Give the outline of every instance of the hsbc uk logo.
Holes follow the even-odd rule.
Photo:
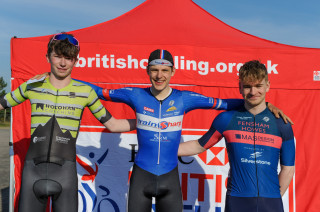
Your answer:
[[[313,78],[314,81],[320,81],[320,71],[314,71]]]
[[[197,156],[207,165],[224,166],[229,162],[228,157],[227,151],[225,147],[212,147]]]

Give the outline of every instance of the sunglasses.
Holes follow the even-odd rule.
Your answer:
[[[68,39],[69,43],[70,43],[75,46],[79,49],[79,44],[78,40],[74,37],[68,34],[57,34],[55,35],[54,35],[50,42],[50,43],[54,40],[63,40]]]

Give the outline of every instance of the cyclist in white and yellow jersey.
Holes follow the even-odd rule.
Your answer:
[[[135,120],[116,119],[104,108],[93,89],[89,86],[71,79],[71,73],[73,68],[77,61],[77,57],[80,49],[79,43],[75,37],[70,34],[63,33],[52,36],[48,44],[48,48],[46,57],[51,66],[51,72],[50,77],[40,81],[30,81],[23,83],[20,87],[0,98],[0,110],[18,105],[28,99],[30,100],[32,113],[31,116],[31,140],[24,164],[19,202],[19,212],[30,212],[45,211],[48,197],[52,196],[52,205],[53,211],[62,212],[78,212],[78,187],[76,165],[76,140],[79,131],[80,123],[84,108],[87,107],[98,120],[112,132],[121,132],[133,130],[135,127]]]

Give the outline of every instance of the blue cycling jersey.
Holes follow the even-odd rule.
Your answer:
[[[173,88],[170,95],[165,99],[161,101],[157,100],[152,94],[149,88],[127,88],[109,90],[108,94],[111,100],[115,102],[122,102],[128,104],[136,112],[138,145],[139,145],[138,151],[134,162],[140,167],[156,175],[161,175],[169,172],[175,168],[178,162],[177,157],[177,153],[181,137],[182,123],[184,115],[188,112],[195,109],[207,109],[211,108],[224,110],[227,109],[227,101],[204,96],[190,91],[180,91]],[[240,104],[243,104],[242,100]]]
[[[177,153],[181,137],[182,125],[183,118],[186,113],[195,109],[210,109],[229,110],[238,108],[243,104],[243,100],[239,99],[229,99],[225,100],[208,97],[202,95],[194,92],[172,89],[170,94],[166,99],[159,101],[153,96],[149,88],[143,88],[129,87],[111,90],[103,89],[97,86],[84,82],[92,87],[97,93],[100,99],[109,100],[116,102],[121,102],[127,104],[136,112],[138,145],[138,151],[135,160],[135,164],[147,171],[156,175],[161,175],[169,172],[177,166],[178,162],[178,158]]]
[[[230,166],[227,189],[227,195],[239,197],[256,197],[281,198],[277,169],[280,157],[280,164],[287,166],[294,166],[295,158],[295,148],[293,131],[290,124],[285,124],[283,120],[275,118],[273,114],[267,109],[255,116],[243,108],[237,111],[230,111],[224,112],[218,115],[213,122],[211,127],[208,132],[199,139],[199,143],[205,148],[210,148],[224,137],[226,144]]]

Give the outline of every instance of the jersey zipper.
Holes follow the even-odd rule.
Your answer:
[[[159,116],[158,131],[158,139],[159,143],[158,148],[158,159],[157,164],[160,164],[160,154],[161,144],[160,146],[161,142],[161,127],[160,129],[161,125],[160,127],[161,115],[161,110],[162,102],[160,99],[159,103],[160,102],[159,112]]]
[[[50,136],[49,143],[48,151],[47,156],[47,162],[50,162],[51,150],[53,139],[54,125],[54,121],[55,117],[56,107],[58,96],[59,90],[57,90],[56,96],[56,100],[54,106],[54,113],[52,119]]]
[[[256,154],[256,118],[254,115],[254,137],[253,135],[254,143],[254,151],[255,161],[256,173],[257,189],[257,194],[259,198],[259,187],[258,172],[258,168]]]

